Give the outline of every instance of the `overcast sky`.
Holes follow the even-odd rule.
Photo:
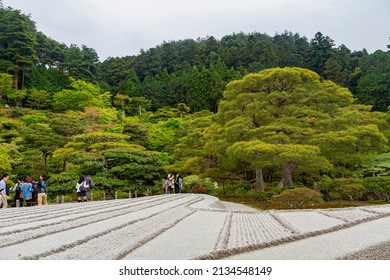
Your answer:
[[[203,38],[210,36],[220,39],[225,35],[241,32],[247,33],[258,32],[273,36],[286,30],[306,36],[310,41],[318,31],[328,36],[335,41],[336,46],[343,44],[353,51],[365,48],[370,54],[378,49],[387,50],[386,45],[390,43],[390,0],[195,0],[40,0],[3,0],[3,4],[31,15],[31,19],[36,22],[37,29],[53,39],[69,46],[70,44],[85,45],[96,50],[101,61],[109,57],[137,55],[141,49],[147,50],[166,41]]]

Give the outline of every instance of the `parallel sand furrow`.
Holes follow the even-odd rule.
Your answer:
[[[146,199],[138,200],[116,200],[111,203],[103,203],[95,202],[79,204],[62,204],[57,207],[49,206],[44,208],[40,207],[23,207],[21,208],[5,209],[9,211],[15,209],[14,216],[4,217],[0,226],[0,234],[6,230],[13,226],[12,231],[16,230],[17,226],[21,226],[30,228],[30,224],[36,222],[40,223],[45,220],[48,220],[58,218],[72,214],[81,214],[90,212],[97,211],[96,215],[106,210],[111,209],[115,207],[127,207],[133,204],[135,205],[144,203],[147,201],[154,201],[162,199],[160,198],[152,198],[152,197],[147,200]],[[82,206],[83,212],[80,211],[81,204]],[[66,205],[66,207],[62,207],[62,205]],[[22,209],[21,211],[18,209]]]
[[[223,250],[227,248],[230,236],[232,220],[233,215],[233,211],[229,211],[225,218],[225,220],[221,229],[218,236],[217,241],[214,247],[214,249],[213,251]]]
[[[35,225],[30,224],[27,232],[25,229],[13,229],[0,235],[0,240],[2,247],[6,247],[42,237],[46,237],[47,235],[65,231],[74,229],[87,224],[97,223],[99,222],[130,213],[139,211],[143,209],[170,202],[170,200],[149,200],[143,203],[135,203],[120,207],[121,208],[114,207],[110,208],[109,211],[105,210],[96,212],[92,211],[86,212],[83,205],[77,205],[78,211],[77,215],[72,212],[68,213],[68,215],[57,218],[50,221],[42,221],[42,223]],[[23,225],[27,227],[28,225]]]
[[[152,205],[145,205],[136,211],[129,211],[129,213],[123,215],[113,216],[104,220],[98,221],[94,223],[88,223],[81,226],[72,226],[72,222],[70,222],[70,229],[65,231],[60,231],[46,235],[42,234],[39,238],[32,238],[23,242],[15,244],[11,246],[0,248],[0,259],[13,259],[22,258],[27,259],[31,258],[33,259],[48,255],[54,252],[62,251],[89,240],[111,232],[115,229],[118,229],[128,224],[143,218],[154,215],[180,204],[187,203],[200,198],[193,196],[183,196],[170,201],[169,203],[163,203]]]
[[[283,247],[288,247],[290,243],[297,242],[308,239],[314,239],[320,236],[331,234],[337,236],[339,232],[352,228],[361,226],[365,229],[364,224],[369,222],[374,223],[384,223],[384,221],[389,219],[390,213],[383,213],[385,214],[378,215],[365,219],[364,221],[360,220],[348,223],[342,223],[338,225],[313,231],[306,231],[300,234],[294,234],[285,238],[277,239],[267,242],[255,244],[243,247],[237,247],[230,249],[216,251],[210,254],[200,256],[196,259],[221,259],[225,258],[234,259],[234,255],[252,255],[252,252],[261,252],[256,254],[260,254],[264,250],[278,250],[276,247],[283,245],[287,245]],[[374,237],[377,240],[387,240],[389,235],[374,233]],[[296,250],[298,258],[296,259],[306,259]],[[327,250],[332,248],[327,247],[326,243],[322,243],[322,246],[325,246]],[[380,229],[383,233],[384,231],[389,232],[388,229]],[[342,242],[342,238],[337,238],[337,242]],[[309,223],[313,222],[310,220],[305,220]],[[312,212],[310,211],[302,211],[305,213]],[[311,225],[306,227],[308,228],[313,226]],[[305,248],[302,250],[306,250],[309,248]],[[314,259],[317,259],[317,255]]]
[[[388,222],[390,215],[390,205],[386,205],[339,209],[260,211],[223,203],[216,198],[208,195],[194,194],[174,194],[128,199],[82,203],[72,203],[39,207],[30,207],[2,209],[2,222],[0,226],[0,259],[166,259],[190,259],[255,258],[274,257],[284,259],[350,258],[354,259],[374,258],[372,254],[379,251],[381,247],[372,245],[382,242],[383,249],[388,247]],[[343,239],[346,233],[352,236],[344,246]],[[311,252],[308,246],[312,246],[323,251]],[[327,239],[325,248],[317,243]],[[298,244],[304,244],[300,252],[297,248]],[[390,254],[382,254],[379,258],[384,258]]]
[[[187,216],[194,213],[182,207],[174,207],[140,220],[138,222],[127,225],[109,233],[90,240],[87,242],[73,247],[65,251],[47,256],[46,259],[58,259],[62,260],[71,259],[100,259],[104,260],[113,259],[121,259],[123,256],[139,247],[148,240],[152,239],[159,235],[162,232],[172,227],[178,222]]]
[[[228,247],[229,249],[248,246],[262,243],[280,239],[287,237],[293,234],[293,231],[288,230],[284,227],[268,213],[258,213],[249,214],[241,213],[234,213],[232,221],[232,228],[237,229],[232,232],[231,238]]]

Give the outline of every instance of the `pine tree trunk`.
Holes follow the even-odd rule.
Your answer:
[[[62,168],[62,172],[68,171],[67,168],[67,160],[64,160],[63,163]]]
[[[289,162],[286,162],[281,165],[281,181],[279,185],[284,187],[293,186],[292,174],[293,168],[293,163]]]
[[[14,89],[17,90],[18,90],[18,76],[19,64],[19,60],[16,60],[14,71],[14,82],[13,80],[14,85]]]
[[[263,178],[262,169],[258,168],[256,169],[255,170],[255,175],[256,189],[259,191],[264,191],[265,189],[265,183]]]

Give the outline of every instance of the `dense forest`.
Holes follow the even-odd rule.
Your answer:
[[[161,178],[168,173],[181,173],[185,178],[187,191],[199,190],[200,184],[210,193],[253,197],[267,201],[287,188],[306,187],[321,191],[324,200],[346,199],[350,200],[373,199],[390,200],[389,112],[390,96],[390,53],[379,50],[371,54],[364,50],[351,52],[346,45],[336,46],[331,38],[319,32],[311,40],[288,31],[272,36],[256,32],[250,34],[238,33],[225,36],[219,40],[212,37],[166,42],[133,56],[109,58],[101,62],[94,48],[60,43],[38,31],[33,20],[21,11],[3,6],[0,0],[0,171],[10,173],[13,181],[19,176],[49,174],[51,195],[71,194],[80,171],[86,170],[96,180],[96,188],[111,191],[147,190],[161,191]]]

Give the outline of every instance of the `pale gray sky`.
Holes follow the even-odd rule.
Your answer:
[[[343,44],[353,51],[365,48],[371,53],[378,49],[386,50],[386,45],[390,43],[390,0],[238,0],[136,0],[3,0],[4,6],[10,6],[32,16],[32,20],[36,22],[37,29],[53,39],[68,45],[72,43],[80,46],[84,44],[96,50],[101,61],[109,57],[137,55],[141,49],[147,50],[166,41],[213,36],[218,39],[226,35],[239,32],[250,33],[255,32],[266,33],[271,36],[287,30],[312,39],[318,31],[332,38],[337,46]]]

